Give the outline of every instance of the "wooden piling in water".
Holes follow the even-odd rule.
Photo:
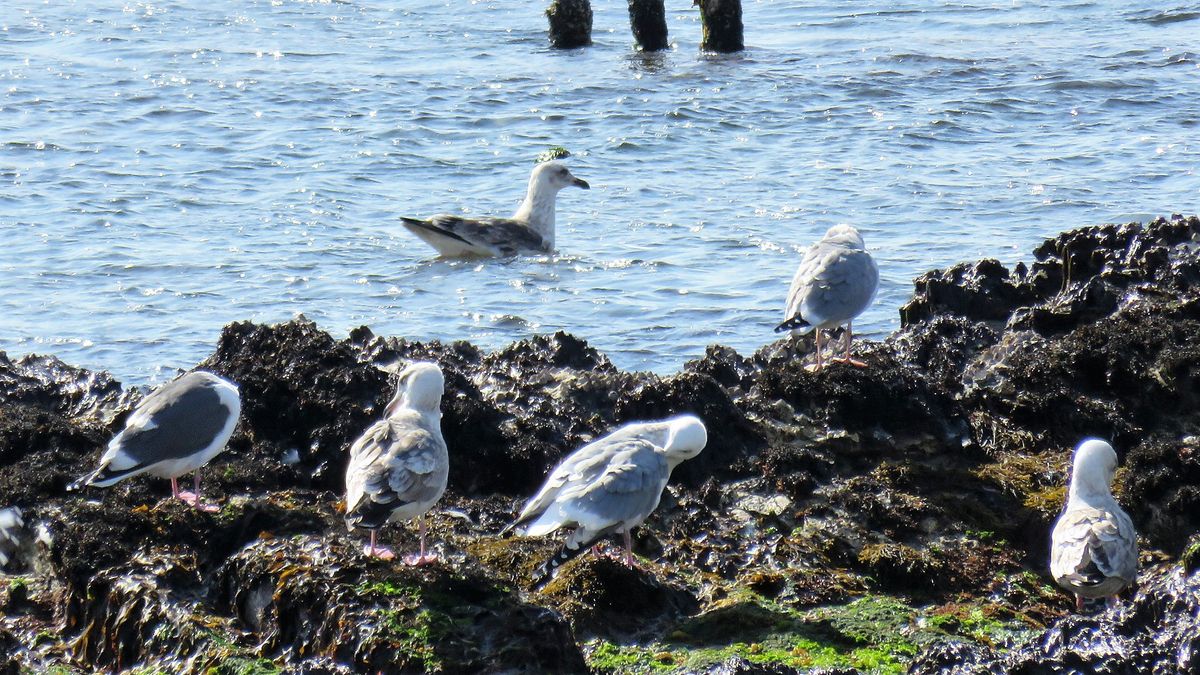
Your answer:
[[[549,39],[552,47],[568,49],[590,45],[593,15],[589,0],[553,0],[546,12],[549,22]]]
[[[694,0],[701,10],[703,33],[701,49],[716,52],[736,52],[744,49],[742,14],[741,0]]]
[[[635,39],[643,51],[655,51],[668,49],[668,32],[665,13],[664,0],[628,0],[628,6],[631,28]]]

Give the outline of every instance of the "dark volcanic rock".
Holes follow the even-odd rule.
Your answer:
[[[247,322],[232,324],[223,331],[215,353],[200,366],[230,379],[239,386],[242,400],[242,420],[227,453],[248,455],[273,469],[265,474],[278,477],[273,485],[294,485],[299,482],[339,491],[343,490],[346,453],[351,442],[366,429],[389,399],[394,386],[385,372],[361,363],[349,345],[339,343],[305,318],[274,326],[261,326]],[[284,455],[294,452],[298,460],[294,467],[283,464]]]
[[[1090,616],[1068,615],[1023,645],[1007,653],[998,653],[978,645],[939,646],[919,656],[909,672],[914,675],[929,673],[1008,673],[1021,674],[1085,672],[1090,673],[1136,674],[1161,672],[1200,673],[1200,590],[1200,576],[1171,565],[1143,572],[1138,592],[1128,604]]]
[[[773,341],[748,358],[715,344],[675,375],[621,372],[583,340],[565,333],[534,337],[490,353],[463,342],[413,342],[357,329],[340,341],[303,319],[272,326],[230,324],[204,366],[239,383],[244,414],[228,450],[204,471],[206,492],[223,504],[220,513],[200,513],[168,497],[167,481],[143,475],[108,489],[66,493],[65,486],[88,469],[140,393],[48,357],[0,358],[0,506],[19,505],[26,516],[17,557],[0,580],[0,673],[67,667],[100,670],[156,668],[170,672],[583,672],[649,672],[672,664],[684,672],[815,672],[911,666],[915,673],[1200,672],[1200,580],[1200,260],[1200,219],[1175,219],[1066,232],[1040,245],[1032,265],[966,264],[921,276],[901,329],[883,342],[860,345],[866,369],[835,363],[817,373],[803,368],[810,340]],[[563,455],[626,422],[686,413],[704,418],[710,435],[706,451],[677,469],[656,510],[633,534],[637,569],[589,553],[568,564],[543,588],[532,587],[531,571],[559,547],[560,537],[498,538],[497,533]],[[391,397],[395,370],[412,359],[435,360],[447,375],[442,424],[451,454],[450,490],[429,516],[431,545],[442,561],[419,569],[365,558],[342,518],[346,451]],[[1071,448],[1083,435],[1110,438],[1123,458],[1116,491],[1142,533],[1145,567],[1132,600],[1120,609],[1078,617],[1045,572],[1049,526],[1062,503]],[[397,524],[380,536],[404,551],[417,543],[414,524]]]
[[[127,391],[106,372],[95,373],[68,365],[53,356],[28,355],[14,361],[0,351],[0,403],[19,403],[45,408],[71,418],[91,418],[106,424],[123,411],[130,409],[139,397],[135,392]]]

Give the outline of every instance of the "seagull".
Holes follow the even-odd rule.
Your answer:
[[[173,496],[203,511],[218,511],[219,507],[201,502],[199,469],[224,450],[239,418],[241,406],[238,388],[232,383],[206,371],[192,371],[152,392],[139,404],[128,418],[124,429],[111,440],[95,471],[77,481],[69,489],[78,489],[86,485],[108,487],[126,478],[146,473],[171,480]],[[194,492],[179,491],[177,477],[192,471],[196,472],[194,478]]]
[[[1084,610],[1084,599],[1107,598],[1110,605],[1115,605],[1118,593],[1135,579],[1138,562],[1135,528],[1130,518],[1115,501],[1110,490],[1117,464],[1117,455],[1109,443],[1095,439],[1086,439],[1075,450],[1067,502],[1052,531],[1050,568],[1055,581],[1062,587],[1076,595],[1076,609]]]
[[[532,577],[536,585],[545,580],[561,565],[582,553],[589,546],[610,534],[623,534],[626,564],[632,566],[631,531],[655,510],[672,471],[679,463],[697,456],[707,444],[707,432],[702,420],[692,415],[682,415],[657,422],[631,423],[578,449],[563,459],[550,473],[541,489],[526,505],[516,520],[504,529],[503,534],[515,529],[524,536],[542,536],[562,527],[574,528],[558,553],[540,566]]]
[[[823,366],[821,333],[845,324],[844,349],[844,362],[863,367],[867,364],[851,358],[852,321],[870,305],[878,288],[878,269],[857,229],[848,225],[835,225],[828,230],[821,240],[808,249],[795,274],[788,295],[785,310],[785,320],[775,328],[776,333],[791,329],[792,335],[801,335],[816,330],[816,370]]]
[[[17,532],[24,524],[21,510],[16,507],[0,508],[0,570],[8,563],[13,551],[20,543]]]
[[[377,546],[377,531],[388,522],[419,517],[420,554],[404,558],[409,565],[418,565],[437,561],[437,555],[425,553],[426,525],[424,515],[441,497],[447,485],[449,461],[447,447],[442,435],[440,404],[444,389],[444,376],[436,363],[414,362],[401,371],[395,395],[385,408],[384,418],[371,426],[350,448],[350,460],[346,475],[346,521],[348,529],[360,527],[370,530],[370,543],[363,548],[364,554],[389,560],[395,556],[389,548]]]
[[[448,214],[437,215],[425,220],[402,217],[403,226],[432,246],[444,257],[482,256],[487,257],[505,257],[525,253],[543,253],[552,251],[555,246],[555,202],[557,194],[564,187],[573,186],[588,190],[591,186],[584,180],[574,177],[563,163],[550,161],[536,165],[530,177],[526,197],[511,218],[482,218],[474,219]]]

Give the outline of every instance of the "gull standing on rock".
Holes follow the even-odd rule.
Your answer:
[[[95,471],[72,485],[70,489],[78,489],[85,485],[108,487],[126,478],[144,473],[171,480],[173,496],[203,511],[218,511],[218,506],[203,503],[201,499],[199,469],[224,450],[239,418],[241,406],[238,388],[230,382],[206,371],[192,371],[150,393],[128,417],[124,429],[111,440]],[[178,477],[194,470],[194,492],[180,491],[177,482]]]
[[[555,161],[537,164],[530,177],[526,197],[511,218],[482,218],[474,219],[448,214],[437,215],[425,220],[402,217],[403,225],[446,257],[479,256],[510,256],[523,253],[547,253],[555,248],[555,203],[557,194],[563,187],[572,186],[589,189],[587,182],[572,175],[565,165]]]
[[[822,239],[808,249],[795,274],[788,295],[784,315],[786,320],[775,328],[776,333],[791,329],[792,335],[801,335],[815,329],[816,347],[816,369],[823,367],[822,344],[822,332],[846,325],[844,340],[844,361],[861,367],[867,364],[851,359],[852,321],[870,305],[877,291],[879,277],[876,263],[866,250],[862,237],[854,227],[847,225],[835,225],[828,230]]]
[[[1134,581],[1138,563],[1136,533],[1132,521],[1115,501],[1110,490],[1118,459],[1111,445],[1101,440],[1087,438],[1075,450],[1067,502],[1052,531],[1050,568],[1054,578],[1061,587],[1075,594],[1077,609],[1083,610],[1085,599],[1107,598],[1110,605],[1115,604],[1119,592]]]
[[[566,457],[553,469],[540,491],[527,503],[519,516],[504,532],[517,528],[519,533],[528,536],[542,536],[562,527],[574,528],[557,554],[542,564],[534,574],[535,584],[544,581],[562,564],[577,556],[603,537],[616,533],[623,534],[626,564],[633,565],[630,532],[655,510],[672,471],[679,463],[697,456],[707,444],[707,432],[702,420],[692,415],[683,415],[658,422],[631,423],[580,448]]]
[[[444,376],[436,363],[416,362],[406,367],[400,374],[396,393],[385,409],[384,418],[370,427],[350,448],[350,460],[346,475],[346,521],[348,528],[362,527],[370,530],[370,543],[363,548],[365,554],[388,560],[395,556],[389,548],[377,546],[377,531],[389,521],[419,519],[420,554],[405,557],[405,563],[416,565],[437,561],[436,555],[427,555],[425,544],[426,531],[425,514],[441,497],[447,485],[448,469],[448,450],[442,435],[440,405],[444,390]]]

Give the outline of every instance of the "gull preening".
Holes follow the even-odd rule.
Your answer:
[[[383,419],[375,423],[352,444],[346,476],[346,522],[349,529],[359,527],[370,530],[370,543],[363,548],[367,555],[389,559],[395,557],[391,549],[377,545],[377,533],[387,522],[419,518],[419,554],[404,558],[410,565],[436,561],[436,555],[426,555],[425,539],[426,533],[425,514],[441,497],[447,486],[449,460],[447,447],[442,435],[440,406],[444,388],[444,376],[436,363],[414,362],[401,371],[395,395],[385,408]]]
[[[478,256],[510,256],[525,253],[545,253],[555,250],[555,203],[558,192],[565,187],[572,186],[589,189],[587,182],[572,175],[564,164],[554,161],[537,164],[530,176],[526,197],[511,218],[469,218],[448,214],[437,215],[425,220],[402,217],[402,223],[410,231],[437,250],[442,257]]]
[[[1050,568],[1054,578],[1061,587],[1075,594],[1077,608],[1082,611],[1085,599],[1107,598],[1110,604],[1115,604],[1118,593],[1135,579],[1138,564],[1136,531],[1130,518],[1114,500],[1110,488],[1117,465],[1117,456],[1111,445],[1101,440],[1087,438],[1075,449],[1067,502],[1052,531]]]
[[[536,584],[544,581],[562,564],[577,556],[594,543],[611,534],[623,534],[626,564],[633,565],[630,532],[655,510],[672,471],[679,463],[697,456],[707,444],[707,433],[703,421],[692,415],[682,415],[658,422],[631,423],[578,449],[563,459],[549,475],[540,491],[527,503],[519,516],[504,532],[514,529],[525,536],[542,536],[562,527],[574,528],[559,552],[540,566],[533,576]]]
[[[71,486],[74,490],[86,485],[108,487],[126,478],[144,473],[171,480],[173,496],[201,510],[215,511],[219,508],[201,501],[199,469],[224,450],[239,418],[241,406],[238,388],[230,382],[206,371],[192,371],[159,388],[147,396],[128,417],[124,429],[110,441],[97,469]],[[195,470],[194,492],[179,491],[177,477]]]
[[[863,367],[865,363],[851,359],[852,321],[870,305],[877,291],[879,277],[876,263],[867,251],[862,237],[854,227],[847,225],[835,225],[828,230],[822,239],[808,249],[795,274],[787,298],[783,322],[776,327],[776,332],[790,330],[793,335],[801,335],[815,329],[816,347],[816,370],[823,366],[822,343],[822,331],[828,331],[845,324],[844,345],[844,361]]]

